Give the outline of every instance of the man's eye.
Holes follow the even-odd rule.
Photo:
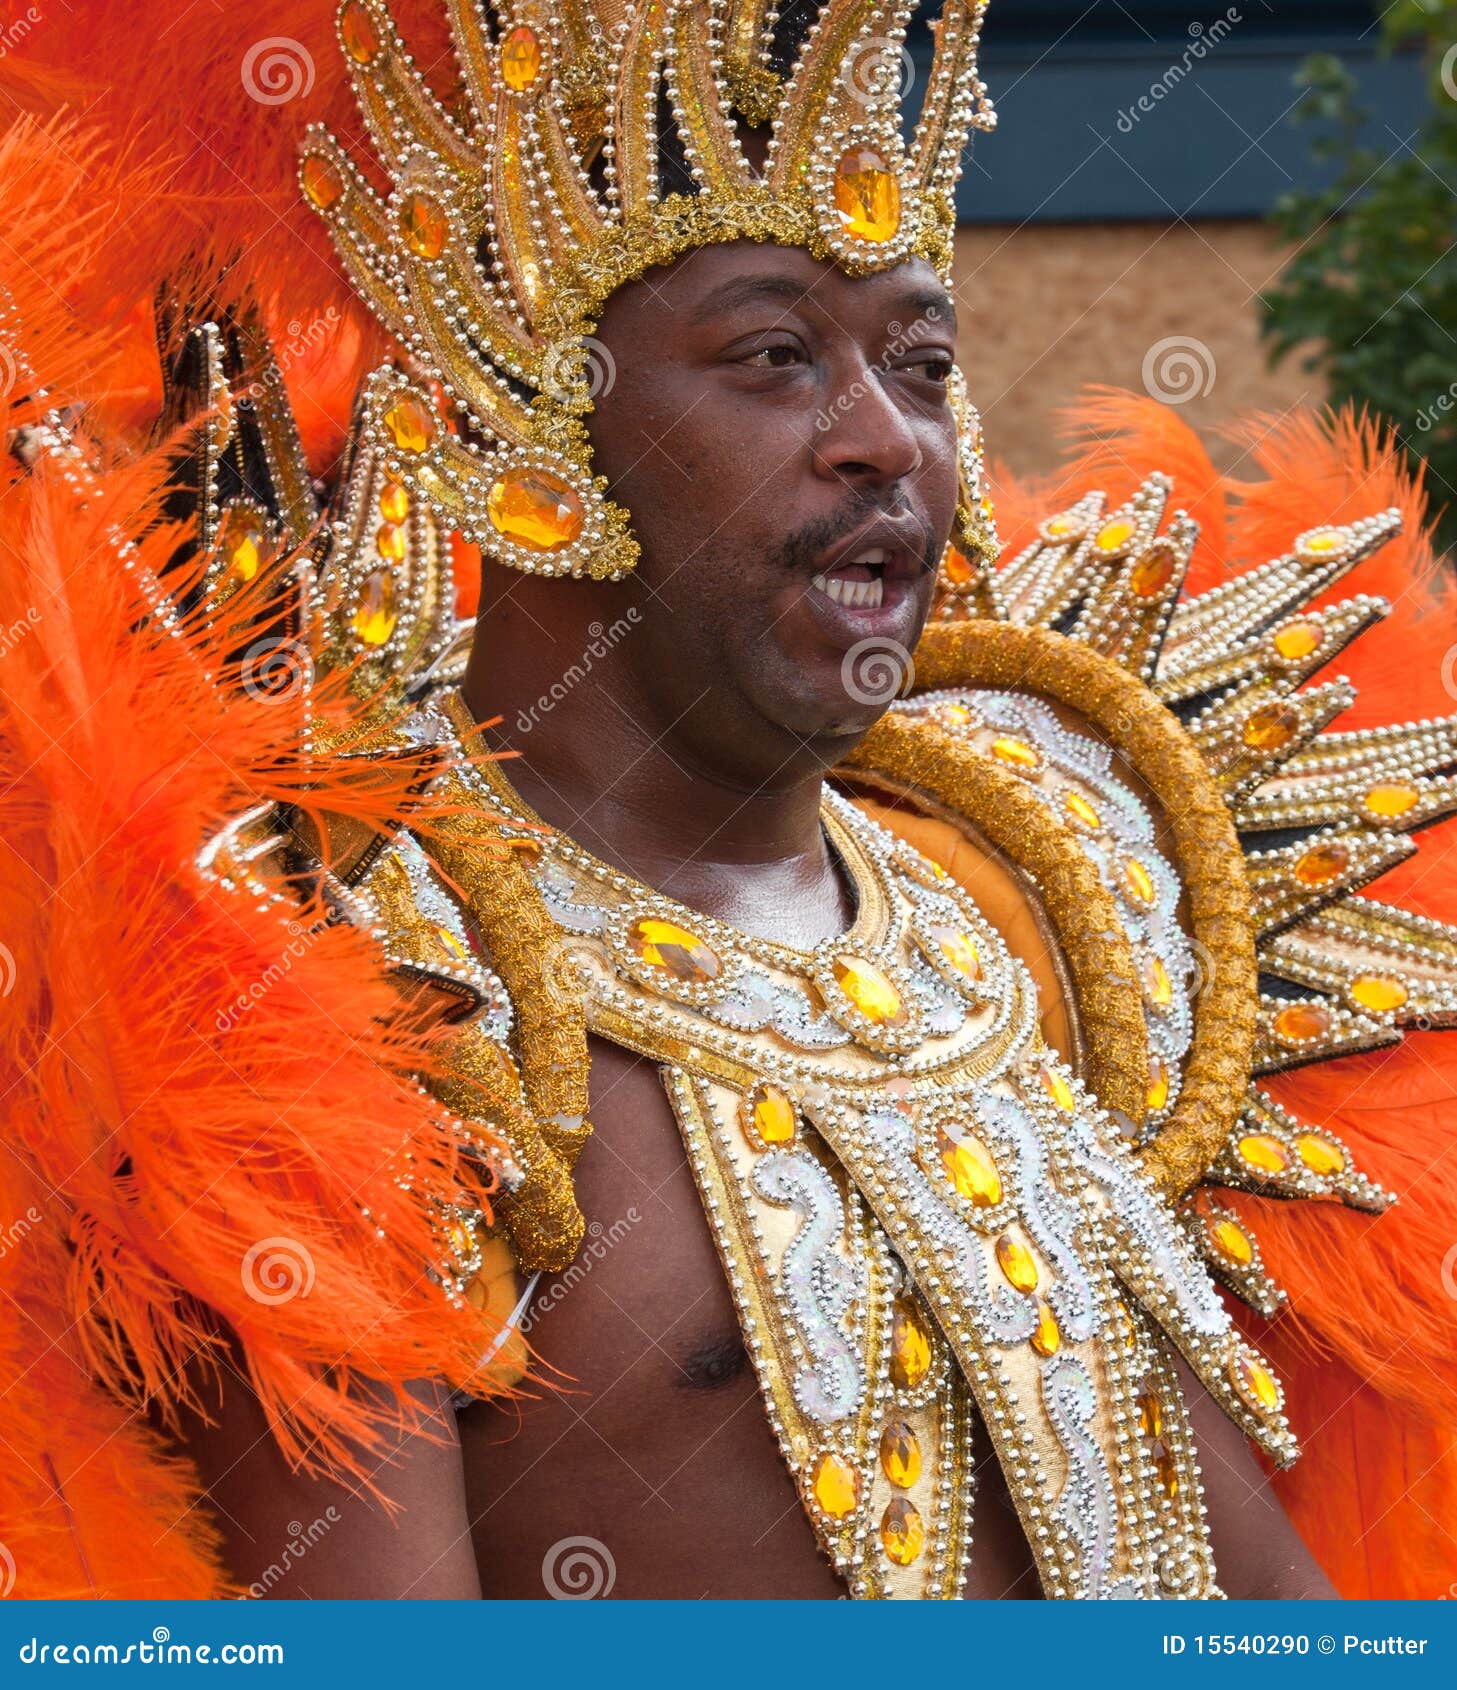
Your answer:
[[[801,348],[789,343],[779,343],[760,348],[745,358],[744,362],[752,367],[763,368],[784,368],[803,361],[804,356]]]
[[[944,384],[948,381],[952,368],[952,362],[943,356],[935,356],[919,360],[904,367],[910,369],[939,383]]]

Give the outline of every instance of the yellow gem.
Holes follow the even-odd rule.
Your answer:
[[[1170,1077],[1167,1065],[1163,1059],[1157,1055],[1151,1055],[1150,1060],[1146,1104],[1149,1113],[1156,1114],[1166,1106],[1170,1091]]]
[[[340,19],[341,38],[348,54],[356,63],[367,65],[377,56],[380,45],[380,37],[374,21],[365,7],[355,1],[345,7]]]
[[[1254,1250],[1252,1240],[1242,1227],[1227,1217],[1206,1219],[1206,1232],[1216,1251],[1236,1265],[1245,1266],[1251,1265],[1254,1259]]]
[[[1039,1071],[1039,1077],[1044,1088],[1056,1104],[1066,1112],[1072,1112],[1076,1107],[1076,1097],[1067,1079],[1059,1069],[1044,1064]]]
[[[980,1147],[971,1141],[954,1139],[946,1131],[938,1128],[938,1145],[943,1170],[957,1192],[978,1208],[991,1208],[1002,1200],[1002,1183],[995,1163]]]
[[[406,539],[404,529],[397,525],[386,523],[377,530],[375,538],[376,548],[380,556],[391,561],[399,561],[404,558],[406,551]]]
[[[260,518],[246,505],[232,505],[225,513],[218,541],[220,552],[237,579],[245,583],[251,581],[258,573],[266,546],[266,534]]]
[[[1046,520],[1040,526],[1041,537],[1050,542],[1061,544],[1080,539],[1086,531],[1086,522],[1081,518],[1071,513],[1065,512]]]
[[[380,513],[388,522],[396,524],[402,523],[407,518],[409,511],[409,500],[405,488],[399,482],[389,481],[384,484],[379,495],[378,506]]]
[[[403,394],[384,412],[384,425],[394,443],[400,450],[414,454],[424,452],[433,439],[435,430],[434,423],[425,405],[412,394]]]
[[[1125,892],[1136,901],[1150,907],[1156,901],[1156,888],[1150,870],[1137,859],[1129,857],[1122,864],[1121,878]]]
[[[406,245],[415,255],[428,260],[438,259],[445,246],[449,229],[444,213],[434,201],[421,193],[412,193],[405,201],[399,215],[399,226]]]
[[[1018,768],[1027,769],[1037,769],[1040,764],[1040,757],[1036,750],[1021,740],[1008,736],[996,738],[992,746],[992,753],[1000,760]]]
[[[1237,1350],[1229,1362],[1229,1374],[1239,1394],[1253,1407],[1265,1412],[1272,1412],[1279,1407],[1279,1389],[1271,1373],[1256,1357],[1247,1351]]]
[[[533,29],[520,24],[508,32],[503,41],[501,51],[501,70],[503,79],[511,90],[519,93],[529,89],[539,76],[542,64],[542,57],[539,39]]]
[[[1093,542],[1095,548],[1106,555],[1112,555],[1126,548],[1137,532],[1137,524],[1132,518],[1120,517],[1111,520],[1100,529]]]
[[[343,177],[333,162],[316,154],[310,154],[304,160],[301,169],[301,181],[305,195],[319,210],[327,210],[338,201],[345,189]]]
[[[1175,570],[1174,554],[1167,546],[1159,545],[1151,548],[1149,552],[1134,565],[1129,574],[1129,587],[1138,598],[1149,599],[1157,597],[1168,585],[1173,578]]]
[[[881,1539],[886,1555],[893,1563],[903,1566],[912,1564],[922,1553],[925,1539],[924,1521],[918,1509],[906,1498],[896,1497],[886,1506],[881,1525]]]
[[[1351,853],[1345,845],[1338,841],[1325,841],[1306,850],[1294,865],[1294,876],[1301,884],[1312,887],[1323,886],[1340,877],[1350,865]]]
[[[1162,1435],[1163,1425],[1163,1407],[1160,1399],[1155,1391],[1149,1389],[1142,1392],[1137,1399],[1140,1431],[1148,1438],[1158,1438]]]
[[[555,551],[571,544],[579,537],[585,517],[581,496],[561,477],[547,470],[518,468],[507,470],[492,486],[487,497],[487,511],[493,527],[510,541],[534,551]]]
[[[1034,1350],[1043,1357],[1051,1357],[1059,1350],[1061,1343],[1061,1334],[1055,1317],[1049,1305],[1044,1300],[1038,1303],[1038,1314],[1037,1325],[1030,1341]]]
[[[1281,1010],[1275,1015],[1272,1025],[1276,1037],[1284,1044],[1296,1044],[1325,1037],[1331,1029],[1332,1022],[1329,1011],[1320,1005],[1311,1003],[1295,1003]]]
[[[972,712],[963,705],[950,705],[945,708],[943,715],[945,720],[956,726],[963,726],[971,723],[973,719]]]
[[[1080,794],[1075,792],[1067,792],[1064,802],[1066,810],[1077,822],[1091,829],[1101,828],[1101,818],[1098,812],[1090,802]]]
[[[943,961],[956,972],[968,979],[976,979],[980,973],[979,956],[975,945],[970,936],[960,929],[947,925],[936,925],[930,929],[930,934],[936,945]]]
[[[842,1519],[853,1513],[859,1501],[860,1481],[858,1473],[833,1451],[827,1451],[821,1456],[813,1477],[813,1493],[821,1509],[834,1520]]]
[[[1152,1451],[1157,1479],[1166,1496],[1172,1500],[1178,1494],[1179,1482],[1177,1465],[1171,1451],[1160,1441],[1154,1447]]]
[[[1373,815],[1383,819],[1396,819],[1406,814],[1419,802],[1420,794],[1418,789],[1408,783],[1380,783],[1369,789],[1362,799],[1363,807]]]
[[[468,953],[457,937],[447,926],[437,926],[435,930],[437,938],[448,953],[456,960],[460,962],[465,962],[469,960]]]
[[[839,955],[832,961],[832,973],[839,987],[862,1016],[876,1025],[899,1025],[904,1023],[906,1014],[901,995],[893,983],[879,967],[864,959],[849,955]]]
[[[1026,1246],[1010,1235],[1003,1235],[995,1244],[997,1264],[1008,1281],[1017,1291],[1029,1293],[1036,1289],[1039,1277],[1036,1261]]]
[[[655,918],[640,918],[628,929],[627,940],[634,953],[650,967],[662,969],[681,982],[692,984],[702,984],[717,978],[722,968],[721,960],[716,952],[694,933],[669,921]]]
[[[745,1124],[751,1140],[767,1147],[793,1142],[796,1134],[796,1113],[792,1102],[783,1091],[764,1081],[745,1099],[744,1114]]]
[[[1308,531],[1296,539],[1294,548],[1298,555],[1313,560],[1323,560],[1344,549],[1347,540],[1340,529],[1330,527]]]
[[[890,1373],[893,1384],[899,1389],[914,1390],[927,1377],[931,1363],[931,1342],[930,1335],[915,1304],[907,1298],[897,1298],[893,1306],[893,1316],[890,1363]]]
[[[1294,738],[1300,727],[1299,712],[1292,706],[1280,702],[1259,707],[1246,718],[1242,730],[1242,738],[1245,745],[1251,749],[1265,751],[1282,749]]]
[[[868,147],[853,147],[841,157],[835,168],[833,186],[833,201],[845,233],[873,242],[889,241],[896,233],[900,223],[900,187],[898,179],[881,155]]]
[[[1173,987],[1165,966],[1157,956],[1148,956],[1141,965],[1141,974],[1147,999],[1152,1007],[1161,1010],[1168,1008],[1173,1002]]]
[[[1330,1177],[1343,1172],[1346,1166],[1345,1156],[1337,1146],[1315,1134],[1304,1134],[1296,1142],[1296,1150],[1302,1162],[1313,1172],[1323,1177]]]
[[[353,633],[367,646],[380,647],[386,644],[395,630],[398,618],[395,583],[392,570],[376,569],[364,579],[352,621]]]
[[[1288,661],[1296,661],[1312,655],[1319,649],[1325,635],[1319,623],[1306,619],[1299,619],[1288,623],[1276,630],[1272,641],[1279,656]]]
[[[919,1440],[911,1427],[904,1421],[895,1421],[887,1424],[882,1433],[880,1443],[880,1456],[882,1468],[889,1481],[899,1489],[908,1489],[916,1483],[922,1468],[922,1453]]]
[[[958,587],[969,586],[977,577],[972,565],[960,550],[951,545],[947,550],[942,563],[942,572],[948,584]]]
[[[1278,1173],[1283,1171],[1289,1166],[1289,1153],[1285,1146],[1278,1140],[1267,1134],[1249,1134],[1240,1138],[1237,1147],[1240,1157],[1251,1167],[1263,1172]]]
[[[1348,989],[1351,999],[1361,1008],[1378,1013],[1389,1013],[1402,1008],[1409,1000],[1409,992],[1402,982],[1390,976],[1363,974],[1352,981]]]

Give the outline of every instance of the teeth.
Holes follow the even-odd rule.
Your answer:
[[[812,585],[835,602],[849,608],[875,609],[882,605],[884,582],[879,578],[862,582],[854,582],[839,578],[831,578],[821,574],[813,578]]]
[[[850,560],[855,563],[875,566],[884,565],[888,560],[888,553],[886,549],[878,547],[870,549]]]

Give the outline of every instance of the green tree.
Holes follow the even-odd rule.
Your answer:
[[[1315,54],[1302,65],[1297,120],[1312,127],[1311,156],[1336,166],[1330,188],[1286,194],[1271,214],[1276,227],[1297,246],[1293,258],[1262,298],[1262,328],[1274,360],[1306,348],[1306,364],[1326,374],[1333,402],[1350,400],[1378,411],[1393,423],[1407,452],[1427,464],[1434,503],[1446,507],[1441,534],[1448,547],[1457,545],[1457,0],[1398,0],[1383,15],[1382,28],[1389,49],[1421,47],[1428,67],[1428,94],[1413,136],[1384,127],[1375,146],[1361,137],[1370,116],[1357,104],[1355,82],[1338,58]]]

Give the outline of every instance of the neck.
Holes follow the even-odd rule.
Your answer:
[[[542,665],[537,654],[543,642],[499,613],[483,616],[462,688],[463,701],[475,721],[492,723],[485,735],[493,750],[509,753],[501,771],[541,819],[605,862],[676,900],[740,928],[808,946],[843,930],[853,916],[853,902],[825,840],[819,819],[824,768],[813,760],[779,771],[771,781],[737,777],[698,753],[685,735],[654,731],[655,716],[644,700],[632,698],[620,665],[604,662],[603,669],[564,689],[559,666]]]

